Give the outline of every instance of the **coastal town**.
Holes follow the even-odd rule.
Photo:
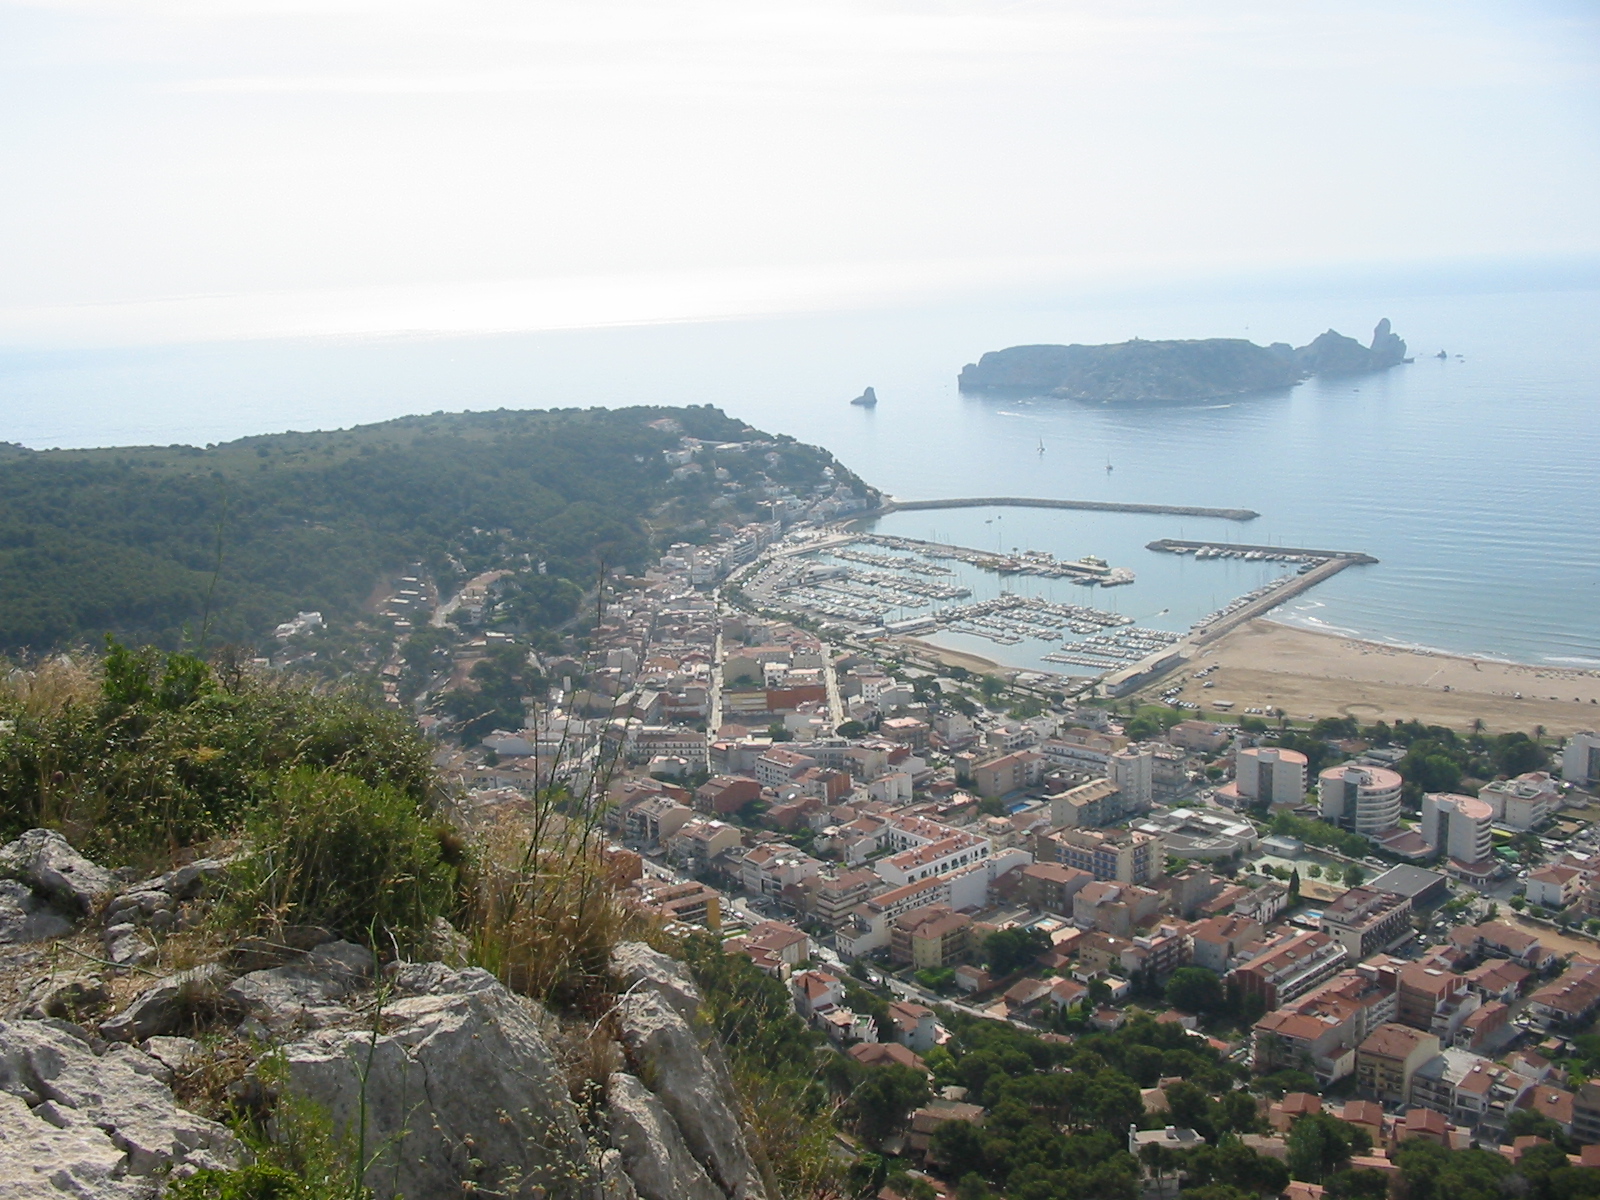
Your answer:
[[[796,1012],[839,1055],[864,1068],[903,1066],[930,1079],[929,1099],[900,1116],[882,1143],[942,1195],[939,1127],[986,1120],[981,1090],[953,1081],[946,1051],[953,1022],[989,1021],[1061,1044],[1148,1020],[1175,1026],[1231,1071],[1260,1113],[1243,1141],[1264,1158],[1286,1159],[1295,1123],[1324,1113],[1367,1133],[1351,1168],[1393,1174],[1393,1153],[1408,1140],[1494,1149],[1512,1162],[1538,1145],[1559,1144],[1581,1166],[1600,1166],[1600,1060],[1592,1030],[1600,1001],[1600,735],[1476,737],[1474,770],[1429,774],[1422,748],[1451,731],[1286,715],[1171,706],[1179,688],[1164,681],[1135,696],[1105,683],[1125,660],[1105,655],[1095,677],[971,669],[861,610],[889,554],[921,550],[846,530],[856,499],[822,485],[812,495],[772,494],[775,520],[726,525],[709,541],[672,546],[648,571],[608,579],[591,638],[562,652],[534,651],[492,627],[498,578],[483,577],[436,611],[427,580],[407,577],[396,619],[460,631],[409,696],[473,824],[515,823],[552,786],[584,798],[611,870],[637,906],[667,929],[710,936],[785,987]],[[524,698],[525,723],[468,736],[435,703],[440,695],[481,686],[475,666],[512,651],[540,686]],[[1128,1146],[1187,1150],[1205,1139],[1176,1116],[1183,1080],[1156,1071],[1139,1080],[1144,1115]],[[820,540],[858,571],[854,597],[808,566]],[[1125,629],[1085,609],[1044,615],[1089,631]],[[944,587],[935,557],[905,575],[925,597]],[[773,610],[774,596],[804,588],[810,616]],[[394,662],[384,684],[394,705],[412,664]],[[1323,1188],[1297,1181],[1289,1194],[1312,1200]]]

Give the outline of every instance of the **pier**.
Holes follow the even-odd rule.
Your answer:
[[[1316,563],[1311,568],[1283,577],[1197,622],[1189,634],[1172,647],[1157,652],[1138,663],[1103,677],[1101,685],[1106,695],[1123,696],[1141,688],[1190,660],[1198,649],[1244,623],[1262,615],[1286,601],[1351,566],[1378,563],[1378,559],[1360,552],[1317,551],[1293,548],[1170,542],[1166,545],[1150,544],[1149,549],[1168,549],[1179,553],[1209,545],[1214,549],[1238,552],[1267,552],[1278,555],[1299,557]]]
[[[1164,538],[1147,543],[1147,550],[1184,554],[1183,553],[1210,551],[1217,552],[1204,557],[1250,557],[1267,560],[1297,559],[1305,561],[1343,560],[1347,563],[1374,564],[1380,560],[1361,552],[1323,550],[1285,546],[1195,541]]]
[[[1241,508],[1215,508],[1195,506],[1011,497],[981,497],[931,500],[902,500],[887,498],[878,509],[858,515],[856,519],[876,517],[899,511],[914,511],[982,507],[1003,507],[1036,508],[1170,515],[1248,521],[1260,517],[1257,511]]]

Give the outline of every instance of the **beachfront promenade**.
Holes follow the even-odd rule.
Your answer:
[[[1214,508],[1197,506],[1152,504],[1014,497],[979,497],[971,498],[916,500],[885,499],[880,508],[856,515],[857,519],[885,515],[893,512],[982,507],[1020,507],[1171,515],[1215,518],[1239,521],[1253,520],[1261,514],[1255,511],[1241,508]]]

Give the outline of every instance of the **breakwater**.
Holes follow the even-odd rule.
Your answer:
[[[1211,551],[1203,557],[1239,557],[1247,555],[1262,559],[1274,560],[1292,557],[1309,561],[1343,560],[1348,563],[1375,564],[1378,559],[1362,552],[1326,550],[1286,546],[1194,541],[1164,538],[1149,542],[1146,548],[1155,551],[1183,554],[1193,552],[1198,555],[1203,551]]]
[[[984,507],[1039,508],[1171,515],[1246,521],[1259,517],[1259,513],[1251,509],[1171,505],[1017,497],[978,497],[968,498],[921,500],[903,500],[886,498],[880,508],[858,515],[858,519],[886,515],[892,512]]]

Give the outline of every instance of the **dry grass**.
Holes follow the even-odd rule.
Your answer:
[[[601,838],[593,822],[570,820],[552,809],[534,812],[527,822],[504,823],[489,831],[468,885],[469,933],[474,961],[494,974],[513,990],[539,1001],[596,1012],[610,991],[608,971],[612,948],[641,924],[635,910],[620,897],[601,858]]]

